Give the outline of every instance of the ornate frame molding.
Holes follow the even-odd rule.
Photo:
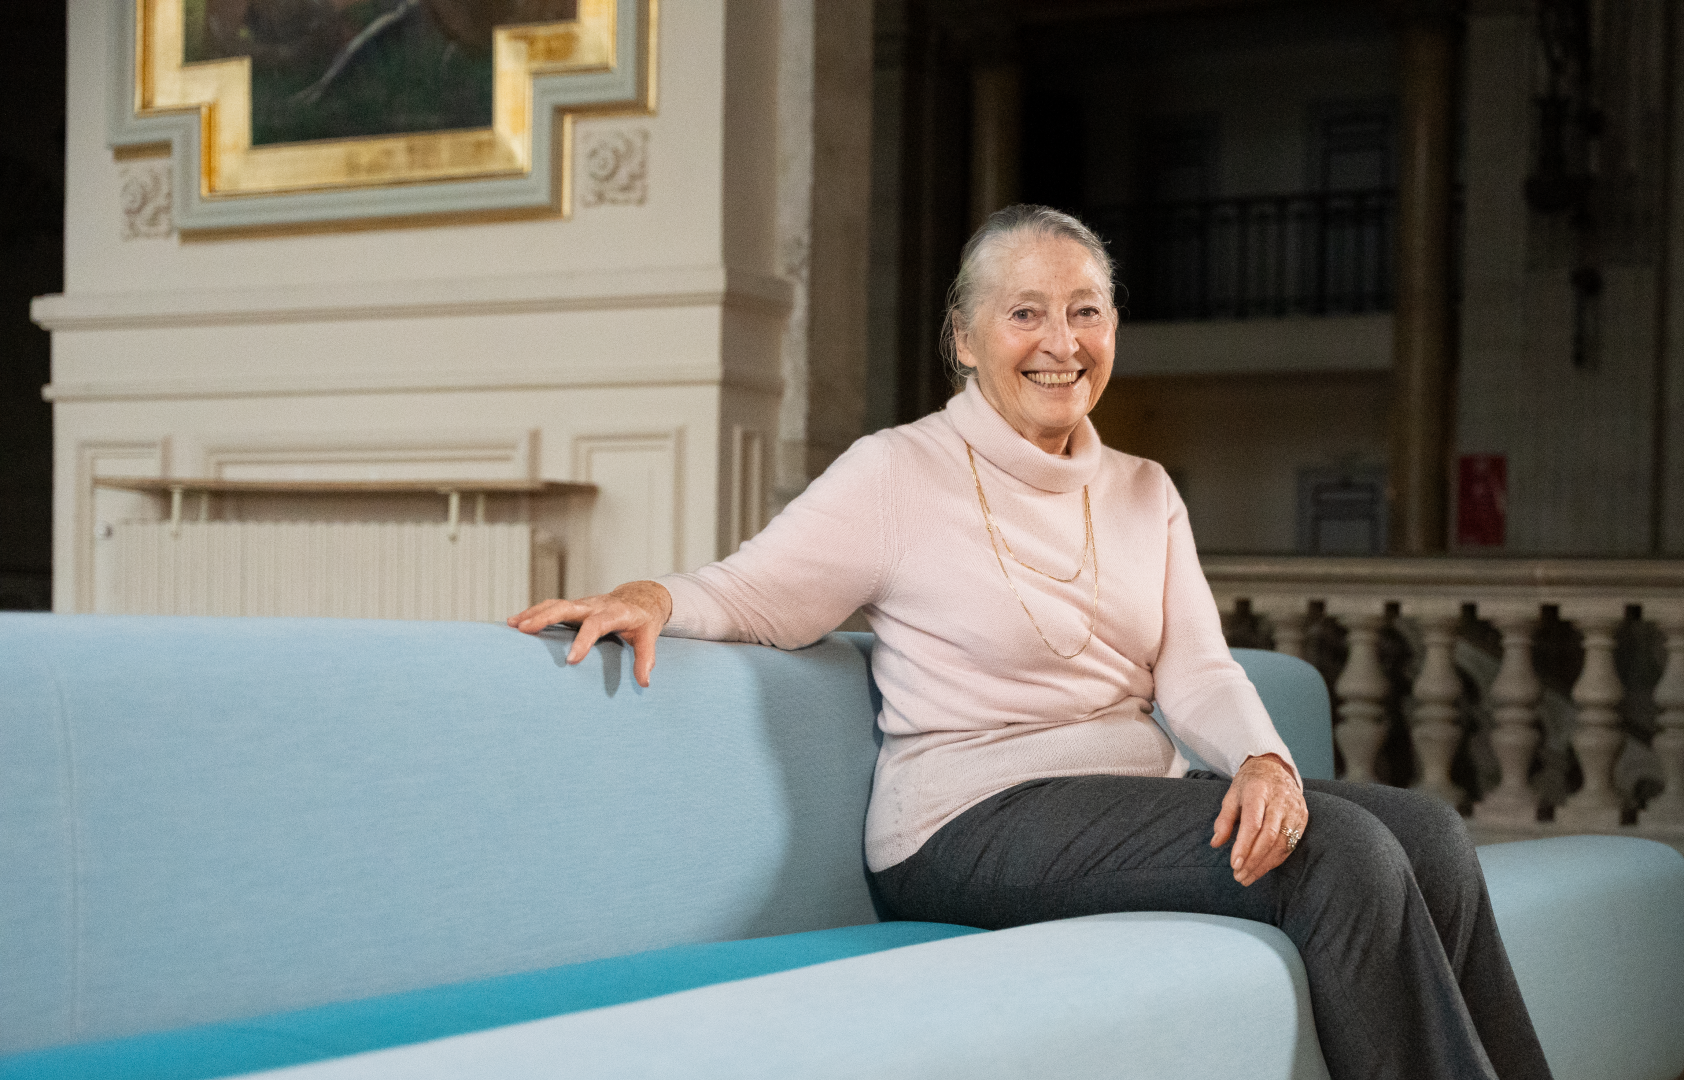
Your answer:
[[[250,60],[242,58],[188,64],[180,61],[184,28],[182,0],[110,0],[117,51],[110,90],[109,143],[118,157],[168,148],[174,171],[177,223],[185,239],[571,214],[572,118],[581,113],[654,111],[657,0],[579,0],[578,19],[568,22],[496,28],[493,43],[493,124],[491,128],[251,146]]]

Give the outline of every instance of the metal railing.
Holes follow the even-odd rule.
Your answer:
[[[1393,189],[1169,202],[1091,208],[1085,216],[1110,245],[1129,290],[1129,312],[1134,319],[1176,320],[1354,314],[1391,311],[1394,297],[1393,256],[1397,198]]]

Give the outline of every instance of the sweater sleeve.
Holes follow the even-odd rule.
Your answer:
[[[1155,672],[1156,696],[1171,730],[1204,760],[1230,777],[1249,756],[1274,753],[1287,763],[1301,788],[1303,784],[1289,750],[1276,731],[1254,686],[1227,647],[1213,595],[1200,567],[1185,504],[1166,475],[1165,484],[1168,519],[1163,631]]]
[[[663,633],[671,636],[754,642],[786,649],[805,647],[832,630],[860,607],[878,601],[892,563],[889,541],[890,446],[883,436],[868,436],[857,441],[762,530],[734,554],[692,573],[667,575],[658,580],[672,595],[673,613]]]

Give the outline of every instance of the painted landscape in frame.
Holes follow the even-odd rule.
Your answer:
[[[251,140],[253,147],[325,139],[368,137],[491,127],[493,120],[492,28],[573,20],[577,15],[577,0],[179,0],[183,5],[183,62],[194,63],[246,56],[251,58]]]

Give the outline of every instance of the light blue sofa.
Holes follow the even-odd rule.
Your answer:
[[[271,1069],[299,1080],[382,1077],[1325,1077],[1298,957],[1282,934],[1258,923],[1159,913],[1091,917],[991,933],[931,924],[878,922],[862,861],[861,830],[876,747],[867,637],[835,635],[801,652],[665,639],[651,690],[632,682],[629,651],[610,641],[573,669],[562,664],[570,633],[531,638],[497,627],[469,624],[0,615],[0,1077],[202,1078]],[[1623,838],[1565,838],[1482,849],[1500,924],[1558,1080],[1672,1080],[1684,1066],[1684,859],[1664,846]],[[1327,697],[1309,666],[1275,654],[1238,651],[1307,775],[1331,774]]]

